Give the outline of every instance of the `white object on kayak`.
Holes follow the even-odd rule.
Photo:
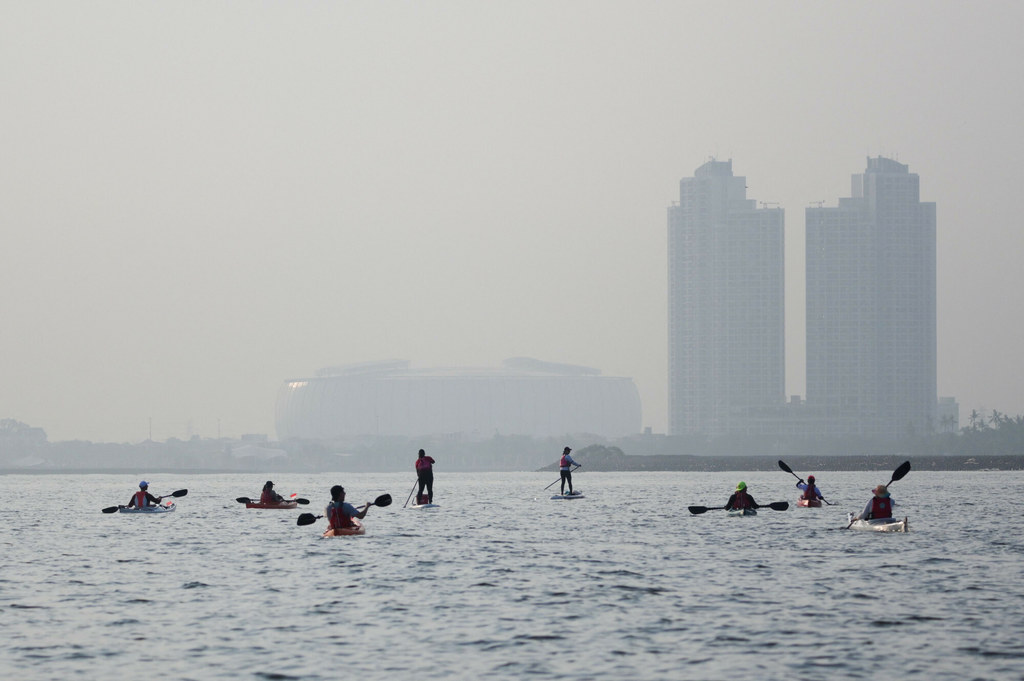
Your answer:
[[[576,489],[570,494],[557,494],[551,497],[551,500],[565,500],[585,498],[581,490]]]
[[[757,516],[757,510],[753,508],[745,508],[743,509],[731,509],[727,511],[728,515],[733,517],[752,516]]]
[[[118,509],[118,513],[141,514],[159,514],[172,512],[176,509],[176,505],[173,503],[168,503],[167,505],[161,506],[160,505],[141,507],[122,507]]]
[[[907,532],[909,529],[907,516],[900,520],[891,518],[864,520],[855,517],[853,513],[849,513],[848,517],[850,524],[848,529],[882,532]]]

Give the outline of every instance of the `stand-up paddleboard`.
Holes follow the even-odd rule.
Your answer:
[[[408,507],[414,509],[421,509],[425,510],[441,508],[439,504],[429,503],[424,504],[414,504]]]
[[[585,498],[581,490],[577,489],[570,494],[557,494],[549,498],[552,500],[565,500],[578,499]]]

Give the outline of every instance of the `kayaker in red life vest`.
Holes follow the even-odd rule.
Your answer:
[[[265,504],[273,504],[283,502],[284,498],[273,490],[274,484],[272,481],[267,481],[263,488],[260,499],[260,503]]]
[[[568,483],[569,495],[573,495],[573,486],[570,466],[575,465],[578,467],[582,465],[575,461],[570,455],[571,447],[564,447],[563,453],[560,459],[559,465],[561,481],[560,489],[563,496],[565,495],[565,488]]]
[[[819,489],[816,487],[814,475],[809,475],[805,484],[803,481],[799,481],[795,484],[799,489],[803,490],[802,499],[812,500],[823,499]]]
[[[759,506],[752,496],[746,491],[747,487],[746,483],[742,481],[738,483],[736,490],[729,498],[725,506],[726,511],[735,509],[739,510],[748,508],[757,509]]]
[[[859,519],[864,520],[892,518],[892,512],[893,502],[889,494],[885,485],[878,485],[873,491],[875,496],[868,502],[863,512],[860,514]]]
[[[424,450],[420,449],[415,464],[418,482],[418,487],[417,500],[419,504],[432,503],[433,495],[432,488],[433,480],[432,465],[436,462],[433,458],[426,455]],[[424,489],[428,492],[424,496]]]
[[[345,502],[345,490],[341,485],[336,485],[331,488],[332,501],[325,507],[325,516],[328,520],[330,529],[340,529],[353,527],[352,517],[364,519],[371,504],[368,501],[361,511],[349,503]]]
[[[159,505],[163,497],[156,497],[148,492],[148,482],[143,480],[139,484],[140,491],[134,493],[127,505],[129,508],[134,507],[142,508],[145,507]]]

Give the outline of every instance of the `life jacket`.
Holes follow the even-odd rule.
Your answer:
[[[429,457],[424,456],[417,458],[415,463],[415,467],[418,472],[428,471],[431,470],[433,460]]]
[[[751,507],[751,498],[746,491],[737,491],[734,496],[733,505],[733,509],[745,509]]]
[[[148,499],[146,490],[140,490],[134,494],[136,508],[141,508],[150,506],[150,503]]]
[[[277,503],[277,499],[275,499],[275,493],[271,490],[263,490],[261,494],[260,503],[265,504],[270,504]]]
[[[332,502],[328,507],[328,519],[331,528],[337,529],[353,527],[354,525],[350,516],[344,513],[341,505],[336,505]]]
[[[560,460],[559,466],[561,470],[566,470],[570,467],[571,463],[571,459],[569,459],[568,455],[563,455]]]
[[[801,498],[808,500],[813,500],[818,498],[820,494],[815,485],[807,484],[806,488],[801,496]]]
[[[879,497],[877,496],[872,499],[871,517],[872,519],[883,518],[892,518],[892,500],[888,497]]]

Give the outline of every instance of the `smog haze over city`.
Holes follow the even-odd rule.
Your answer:
[[[0,2],[0,180],[2,187],[0,414],[44,429],[51,440],[129,441],[274,432],[274,400],[280,384],[327,366],[403,357],[417,366],[494,366],[513,355],[597,367],[606,375],[634,377],[643,402],[645,424],[662,433],[667,427],[666,210],[678,196],[678,182],[710,158],[732,159],[734,173],[746,177],[747,198],[786,209],[786,394],[804,395],[804,208],[836,205],[871,155],[897,159],[920,177],[921,200],[938,204],[938,394],[957,397],[962,417],[973,409],[1024,414],[1024,340],[1018,295],[1024,288],[1024,231],[1016,202],[1024,179],[1024,137],[1020,132],[1024,76],[1023,8],[1019,3],[585,2],[270,3]]]

